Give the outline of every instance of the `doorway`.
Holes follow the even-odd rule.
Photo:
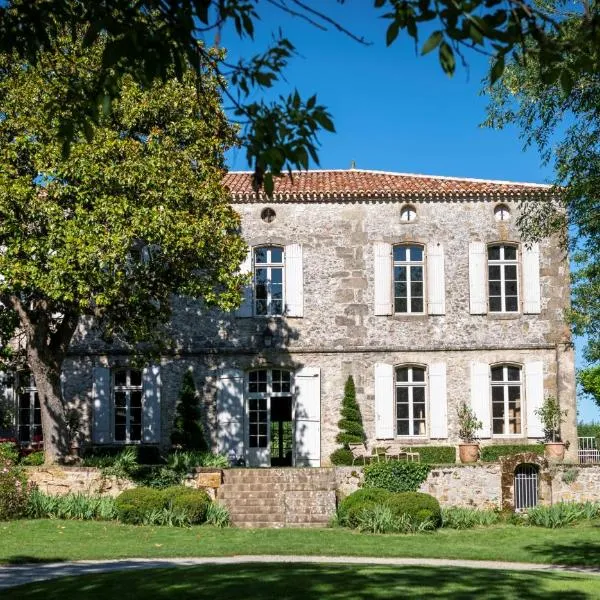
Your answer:
[[[522,464],[516,467],[514,477],[514,487],[515,511],[520,512],[536,506],[538,502],[538,469],[536,465],[528,464]]]
[[[292,411],[292,396],[278,397],[272,399],[271,404],[270,426],[271,432],[271,466],[292,466],[293,440]]]

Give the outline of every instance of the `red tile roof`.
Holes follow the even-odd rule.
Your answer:
[[[352,169],[350,170],[320,170],[293,172],[292,179],[287,175],[279,177],[275,180],[274,196],[270,200],[262,191],[258,194],[252,190],[251,172],[230,172],[225,177],[225,185],[229,188],[233,202],[286,202],[364,200],[401,200],[405,199],[424,200],[449,199],[515,199],[547,196],[550,192],[551,186],[539,184],[406,174]]]

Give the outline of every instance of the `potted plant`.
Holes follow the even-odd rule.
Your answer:
[[[459,444],[459,456],[462,463],[469,463],[476,462],[479,457],[479,445],[477,441],[476,432],[482,428],[482,422],[477,419],[476,415],[471,406],[463,401],[458,407],[457,412],[459,427],[459,436],[464,443]]]
[[[561,461],[564,459],[565,445],[560,436],[560,425],[566,420],[567,410],[561,410],[558,400],[552,396],[547,396],[544,401],[541,407],[533,411],[540,419],[544,428],[545,442],[545,456],[551,460]]]

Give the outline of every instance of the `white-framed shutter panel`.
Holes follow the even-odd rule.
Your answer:
[[[237,458],[244,458],[245,454],[244,449],[244,375],[243,371],[231,368],[221,370],[217,384],[217,447],[219,453],[229,455],[233,452]]]
[[[470,314],[487,314],[486,267],[487,263],[486,246],[483,242],[470,242],[469,247],[469,278],[470,300]]]
[[[110,369],[105,367],[98,366],[93,368],[93,382],[92,395],[93,417],[92,439],[94,443],[99,444],[109,443],[112,441],[111,436],[111,404],[112,402],[110,392]]]
[[[156,364],[151,364],[143,369],[142,374],[143,402],[142,422],[143,434],[143,442],[156,444],[160,442],[161,412],[161,388],[160,365]]]
[[[523,292],[523,312],[526,314],[539,314],[541,311],[540,270],[539,243],[533,243],[530,247],[524,246],[522,253],[522,262],[523,274],[522,278]]]
[[[544,386],[543,361],[532,361],[525,363],[525,393],[527,421],[527,433],[528,437],[544,437],[544,429],[540,417],[534,412],[538,409],[541,408],[544,400]]]
[[[304,367],[295,373],[294,378],[296,391],[295,406],[294,441],[294,466],[320,467],[321,434],[320,421],[320,367]]]
[[[490,368],[487,363],[475,362],[471,362],[471,406],[475,412],[476,418],[482,422],[482,428],[475,434],[485,439],[491,437],[490,376]]]
[[[375,242],[374,247],[374,315],[392,315],[392,249],[391,244],[383,242]]]
[[[393,365],[382,363],[376,363],[374,376],[375,382],[375,411],[376,415],[375,432],[376,439],[393,439],[395,430],[394,423],[394,380]]]
[[[14,390],[14,384],[15,374],[2,371],[0,371],[0,404],[9,410],[9,415],[14,415],[9,423],[6,423],[7,428],[5,430],[1,424],[0,427],[0,437],[11,437],[17,433],[13,430],[13,426],[16,426],[16,416],[18,407],[16,402],[16,398]]]
[[[287,317],[303,317],[303,256],[302,245],[298,244],[290,244],[285,247],[285,291],[286,313]]]
[[[435,315],[441,315],[445,314],[445,281],[444,254],[443,245],[437,241],[437,243],[429,244],[427,248],[427,275],[428,297],[428,314]]]
[[[429,364],[429,421],[430,425],[429,434],[429,438],[448,438],[447,415],[447,396],[446,373],[446,363],[441,362]]]
[[[241,304],[235,313],[237,317],[251,317],[253,314],[253,282],[252,280],[243,288],[243,299]],[[249,247],[246,257],[240,266],[240,274],[248,274],[252,275],[252,249]]]

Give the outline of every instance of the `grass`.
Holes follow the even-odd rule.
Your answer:
[[[123,596],[124,589],[128,600],[165,600],[169,599],[186,600],[227,600],[277,598],[283,600],[327,599],[332,600],[386,600],[394,598],[429,599],[441,598],[454,600],[472,598],[491,600],[529,599],[534,600],[558,600],[567,597],[571,600],[598,598],[598,578],[568,573],[545,573],[498,571],[441,567],[398,567],[359,565],[334,565],[306,564],[288,565],[258,564],[182,567],[163,569],[118,572],[63,578],[1,591],[3,600],[68,600],[72,599],[101,600]]]
[[[11,564],[28,562],[145,557],[150,558],[259,554],[406,557],[420,557],[492,560],[596,566],[600,565],[600,525],[599,521],[555,530],[532,527],[501,525],[472,530],[440,530],[434,533],[411,535],[383,535],[361,534],[347,529],[221,529],[204,526],[183,529],[153,526],[131,526],[112,522],[41,520],[0,522],[0,563]]]

